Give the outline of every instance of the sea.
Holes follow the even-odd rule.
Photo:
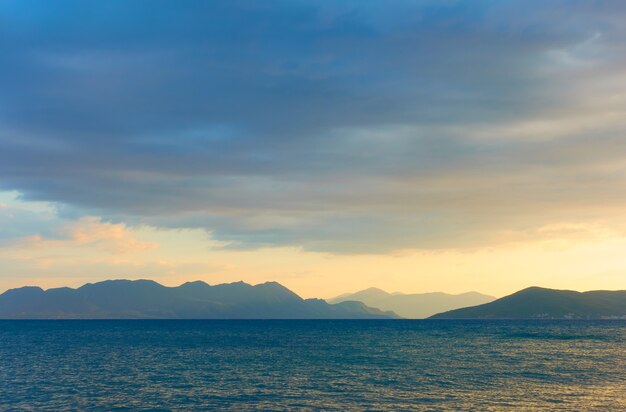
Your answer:
[[[626,411],[626,321],[531,320],[521,321],[391,320],[53,320],[49,321],[0,321],[0,411],[203,411],[222,410],[245,411],[320,410],[327,411],[561,411]]]

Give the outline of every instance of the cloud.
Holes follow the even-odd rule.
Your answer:
[[[66,243],[72,246],[97,245],[102,245],[114,252],[119,253],[129,253],[151,249],[156,249],[159,244],[139,240],[129,231],[125,225],[101,221],[101,219],[96,217],[84,217],[76,221],[71,223],[62,228],[67,237]]]
[[[55,228],[52,237],[45,237],[38,233],[10,239],[10,242],[5,242],[5,246],[26,250],[30,252],[37,250],[50,250],[88,248],[93,247],[117,255],[138,252],[158,248],[158,243],[138,240],[133,233],[122,224],[116,224],[102,221],[96,217],[83,217],[76,221],[66,222]]]
[[[624,119],[626,112],[626,50],[625,7],[619,2],[455,2],[394,2],[393,6],[376,2],[190,2],[182,7],[171,2],[131,3],[114,1],[88,8],[69,0],[63,4],[44,2],[5,2],[0,8],[0,51],[6,64],[0,65],[0,187],[21,192],[25,199],[52,202],[68,217],[103,216],[108,223],[81,220],[90,233],[107,233],[111,242],[121,225],[147,225],[169,228],[203,228],[233,249],[283,245],[341,253],[380,253],[403,249],[460,247],[491,242],[503,231],[525,233],[556,221],[612,223],[626,199]]]

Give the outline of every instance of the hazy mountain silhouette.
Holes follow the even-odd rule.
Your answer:
[[[394,313],[381,311],[358,302],[348,302],[337,304],[330,304],[320,299],[303,299],[277,282],[269,282],[253,286],[242,282],[212,286],[200,281],[186,283],[177,287],[167,287],[150,280],[111,280],[87,285],[74,289],[65,287],[45,290],[38,287],[26,287],[8,290],[0,296],[0,318],[76,319],[95,318],[196,318],[200,319],[235,318],[351,318],[398,318]]]
[[[396,293],[392,294],[377,288],[370,288],[354,293],[341,295],[331,299],[326,299],[330,303],[336,303],[348,301],[358,301],[370,306],[385,310],[392,311],[403,317],[410,318],[426,318],[440,312],[470,306],[481,304],[495,300],[497,298],[491,296],[485,295],[475,292],[471,292],[455,295],[437,292],[433,293],[409,294]]]
[[[565,290],[558,290],[535,287],[531,287],[486,304],[444,312],[431,317],[437,319],[475,319],[486,318],[493,319],[500,318],[504,319],[521,318],[606,318],[621,317],[626,318],[626,291],[598,291],[580,292]]]

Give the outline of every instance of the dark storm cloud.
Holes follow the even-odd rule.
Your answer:
[[[242,1],[206,2],[115,1],[92,3],[15,1],[0,4],[0,186],[20,191],[25,198],[58,202],[67,213],[99,213],[111,219],[169,227],[202,227],[237,247],[292,245],[328,251],[385,251],[399,248],[454,245],[516,221],[541,224],[541,217],[524,215],[543,206],[565,203],[588,207],[585,192],[615,203],[624,201],[616,192],[624,182],[589,169],[608,161],[618,162],[626,153],[619,125],[605,123],[595,111],[618,112],[626,108],[620,96],[607,96],[606,90],[624,83],[624,6],[619,2],[454,2],[264,2]],[[525,137],[523,124],[548,119],[569,123],[585,114],[594,117],[592,130],[574,127],[562,132],[547,131]],[[567,188],[553,195],[555,186]]]

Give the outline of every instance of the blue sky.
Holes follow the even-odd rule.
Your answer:
[[[407,250],[462,250],[500,245],[504,239],[543,240],[546,227],[605,227],[622,233],[621,209],[626,199],[624,117],[626,106],[626,7],[620,1],[284,1],[191,1],[187,2],[159,1],[3,1],[0,5],[0,186],[13,210],[0,215],[4,245],[31,236],[61,238],[57,226],[91,217],[130,228],[203,231],[226,249],[246,251],[262,248],[297,248],[306,252],[340,255],[391,254]],[[45,202],[47,215],[23,210],[29,202]]]

